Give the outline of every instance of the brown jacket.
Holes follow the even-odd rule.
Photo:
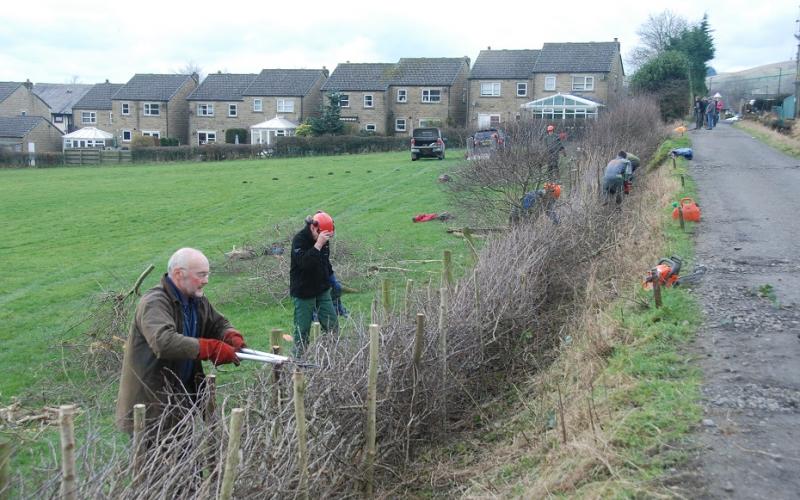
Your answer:
[[[146,404],[146,420],[158,419],[163,411],[162,405],[166,402],[164,390],[169,383],[174,391],[182,392],[178,378],[173,374],[178,373],[182,362],[187,359],[197,359],[199,355],[199,340],[183,335],[184,324],[181,304],[165,274],[159,285],[147,291],[138,303],[125,348],[116,412],[116,423],[119,428],[128,433],[132,432],[132,411],[134,404]],[[212,307],[207,298],[203,297],[197,301],[198,331],[199,337],[221,339],[225,330],[232,327],[229,321]],[[202,380],[203,374],[201,363],[197,362],[192,380]],[[195,391],[195,387],[186,387],[190,393]]]

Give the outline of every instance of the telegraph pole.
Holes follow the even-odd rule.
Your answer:
[[[795,85],[795,102],[794,117],[797,118],[798,114],[798,101],[800,101],[800,17],[796,21],[797,28],[794,36],[798,42],[797,54],[796,59],[796,73],[794,85]]]

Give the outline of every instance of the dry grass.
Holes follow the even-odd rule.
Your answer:
[[[800,157],[800,127],[793,127],[790,135],[783,134],[772,129],[753,120],[744,120],[736,122],[735,127],[739,128],[749,133],[770,145],[786,153],[796,157]]]

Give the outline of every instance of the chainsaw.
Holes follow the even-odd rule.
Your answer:
[[[662,258],[658,263],[654,270],[648,271],[642,284],[644,289],[652,289],[654,280],[655,282],[657,279],[660,287],[670,287],[679,285],[679,273],[681,269],[682,261],[680,257],[674,255],[669,258]]]

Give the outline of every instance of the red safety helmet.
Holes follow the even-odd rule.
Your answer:
[[[548,125],[546,130],[548,131],[546,132],[553,132],[555,129],[556,128],[552,125]]]
[[[311,224],[315,225],[320,232],[327,231],[334,232],[334,221],[332,217],[327,213],[322,211],[318,211],[312,218]]]
[[[558,199],[560,197],[561,191],[561,186],[558,184],[549,182],[544,184],[544,189],[547,191],[551,192],[553,194],[554,198]]]

